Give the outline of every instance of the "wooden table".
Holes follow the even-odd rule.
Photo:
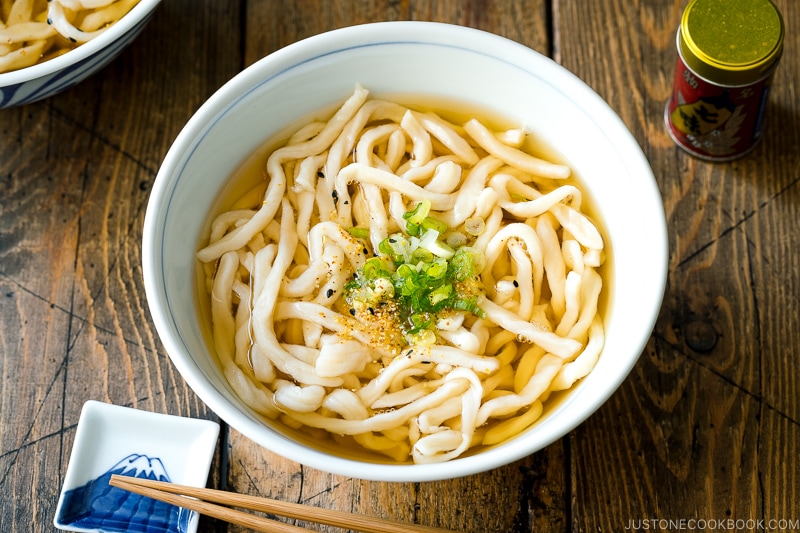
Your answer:
[[[46,101],[0,112],[0,532],[53,531],[52,520],[83,402],[91,399],[183,416],[216,419],[175,371],[154,330],[143,289],[141,266],[142,223],[149,193],[163,156],[191,114],[221,85],[255,60],[299,39],[342,26],[375,21],[411,19],[448,22],[492,31],[546,53],[585,80],[617,111],[641,145],[655,172],[668,219],[670,243],[668,287],[659,320],[641,359],[617,393],[587,422],[544,450],[498,470],[451,481],[407,484],[370,482],[318,472],[268,453],[224,424],[208,485],[241,492],[472,532],[595,531],[717,529],[753,525],[759,530],[800,531],[800,260],[800,61],[800,2],[777,0],[787,24],[786,52],[775,79],[764,142],[750,156],[729,164],[710,164],[690,157],[674,146],[663,125],[663,107],[670,91],[675,57],[674,37],[685,0],[377,1],[338,2],[306,0],[263,1],[171,0],[164,2],[143,34],[114,63],[73,89]],[[203,517],[200,532],[241,531]]]

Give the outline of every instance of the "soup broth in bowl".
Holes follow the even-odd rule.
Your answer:
[[[454,477],[493,468],[532,453],[568,432],[598,408],[627,375],[649,336],[660,302],[666,270],[666,239],[660,199],[645,159],[622,123],[590,89],[553,62],[515,43],[476,30],[430,23],[386,23],[339,30],[297,43],[248,68],[212,97],[181,133],[161,168],[147,213],[144,252],[145,280],[153,316],[168,353],[189,384],[212,409],[241,432],[275,452],[323,470],[370,479],[416,481]]]

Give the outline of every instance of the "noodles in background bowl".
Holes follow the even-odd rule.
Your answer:
[[[289,426],[361,446],[400,462],[412,459],[416,464],[449,461],[476,447],[501,443],[533,425],[553,392],[567,390],[593,369],[604,343],[603,321],[598,313],[605,253],[603,236],[583,210],[584,199],[567,166],[544,161],[524,151],[526,133],[522,130],[494,131],[475,118],[456,124],[438,115],[370,97],[367,90],[359,86],[328,121],[312,121],[267,157],[264,180],[211,222],[209,240],[197,255],[202,264],[211,309],[213,346],[230,386],[254,411]]]
[[[21,69],[57,57],[94,38],[130,11],[139,0],[0,0],[0,73]]]

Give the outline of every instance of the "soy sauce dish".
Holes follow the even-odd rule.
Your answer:
[[[188,122],[163,161],[148,204],[143,236],[143,269],[148,303],[163,345],[180,374],[205,403],[226,422],[263,447],[292,460],[332,473],[382,481],[429,481],[469,475],[505,465],[544,448],[581,424],[614,393],[637,361],[651,333],[661,304],[666,279],[668,242],[662,201],[651,170],[636,140],[613,110],[581,80],[548,58],[516,42],[478,30],[446,24],[421,22],[386,22],[343,28],[305,39],[273,53],[244,70],[215,93]],[[225,375],[252,375],[250,353],[234,370],[229,358],[224,364],[214,348],[207,300],[198,253],[208,240],[209,219],[232,179],[263,147],[314,118],[326,121],[361,86],[369,91],[370,97],[392,101],[411,100],[477,109],[510,122],[541,144],[576,177],[587,205],[591,206],[605,245],[601,305],[603,346],[591,371],[566,390],[547,398],[538,420],[514,436],[468,449],[441,460],[412,462],[411,452],[394,458],[358,450],[353,436],[332,435],[327,441],[318,437],[322,432],[298,429],[298,419],[324,424],[332,417],[330,409],[303,414],[293,412],[268,416],[230,384]],[[469,410],[462,399],[460,415],[441,425],[441,440],[478,438],[486,427],[466,429],[460,422]],[[277,386],[262,383],[249,390],[269,405]],[[434,365],[443,377],[458,364]],[[291,382],[280,370],[276,379]],[[294,384],[295,391],[305,390],[305,384]],[[412,434],[423,425],[413,421]],[[345,422],[334,422],[331,427],[346,427]],[[502,315],[496,304],[488,310]],[[498,287],[486,289],[495,297]],[[368,223],[359,231],[369,233]],[[469,324],[479,319],[471,314]]]

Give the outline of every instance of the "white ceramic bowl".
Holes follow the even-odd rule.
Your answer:
[[[0,74],[0,109],[28,104],[54,95],[70,88],[105,66],[133,41],[150,19],[160,0],[141,0],[126,15],[97,37],[58,57],[18,70]]]
[[[390,22],[344,28],[303,40],[276,52],[243,71],[212,96],[190,120],[171,147],[158,174],[146,213],[143,246],[143,267],[147,298],[157,330],[175,366],[198,396],[227,423],[261,445],[285,457],[328,472],[374,480],[395,481],[424,481],[457,477],[495,468],[533,453],[565,435],[592,414],[614,392],[635,364],[651,333],[661,304],[666,277],[668,244],[662,202],[650,168],[638,144],[615,113],[587,85],[545,56],[504,38],[469,28],[425,22]],[[601,211],[614,259],[605,348],[594,370],[527,432],[501,445],[444,463],[430,465],[368,464],[325,453],[294,441],[243,405],[222,377],[201,331],[194,294],[193,278],[200,233],[216,194],[238,166],[269,138],[300,118],[344,100],[358,82],[374,93],[420,93],[475,103],[521,122],[561,153],[582,178]]]

